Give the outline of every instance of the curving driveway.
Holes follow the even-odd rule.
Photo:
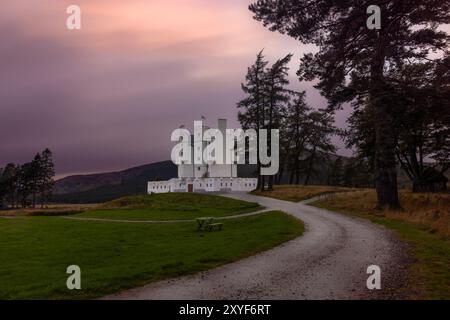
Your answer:
[[[399,297],[398,289],[403,285],[404,263],[403,245],[387,230],[362,219],[353,218],[308,206],[302,203],[295,203],[245,194],[228,194],[224,196],[260,203],[268,209],[284,211],[302,220],[307,227],[303,236],[257,255],[198,274],[158,282],[105,297],[103,299],[352,299],[395,298]],[[373,264],[380,266],[382,274],[382,290],[370,291],[366,289],[367,267]]]

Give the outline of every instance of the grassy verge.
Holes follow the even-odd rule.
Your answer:
[[[412,253],[415,259],[410,268],[411,287],[404,291],[411,293],[410,298],[431,299],[450,299],[450,242],[448,236],[450,209],[450,195],[422,194],[413,194],[409,192],[402,191],[400,195],[404,210],[400,212],[387,210],[383,212],[372,210],[375,206],[375,191],[365,190],[337,195],[331,198],[318,201],[311,204],[317,207],[365,218],[382,225],[396,232],[400,239],[412,245]]]
[[[0,216],[52,216],[71,215],[78,214],[79,217],[133,220],[189,220],[205,216],[220,217],[245,213],[256,211],[263,208],[256,203],[252,203],[219,196],[200,194],[174,193],[166,194],[140,195],[125,197],[101,204],[54,204],[41,208],[31,209],[31,208],[0,211]]]
[[[252,203],[219,196],[200,194],[176,193],[169,193],[165,194],[159,194],[125,197],[109,202],[77,215],[77,217],[82,217],[110,219],[139,220],[151,220],[155,221],[166,220],[188,220],[206,216],[219,217],[246,213],[262,209],[257,203]]]
[[[291,185],[282,185],[280,186],[274,186],[274,191],[267,191],[263,192],[259,191],[260,190],[251,192],[251,194],[270,197],[281,200],[297,202],[310,199],[317,196],[326,195],[326,194],[343,192],[354,191],[355,189],[341,187],[325,186],[313,186]]]
[[[47,205],[43,208],[38,207],[33,209],[34,208],[24,208],[12,209],[0,211],[0,216],[50,216],[69,215],[83,212],[97,207],[97,205],[93,204],[50,204],[52,205]]]
[[[296,219],[281,212],[272,211],[268,213],[225,221],[223,230],[218,232],[197,232],[195,222],[182,222],[167,224],[135,224],[68,220],[61,217],[17,217],[13,219],[0,219],[0,299],[71,299],[94,298],[159,280],[198,272],[240,259],[271,248],[301,235],[303,231],[303,224]],[[186,203],[186,209],[190,206],[200,206],[208,214],[206,202],[210,201],[209,205],[220,207],[219,203],[229,203],[233,209],[256,205],[245,203],[228,202],[228,198],[215,197],[203,200],[195,195],[186,196],[183,200],[177,195],[171,195],[175,198],[130,199],[120,200],[127,208],[141,206],[143,201],[146,208],[153,206],[163,210],[165,201],[167,208],[184,207],[181,202],[174,204],[172,200],[176,198]],[[70,291],[66,287],[66,267],[75,264],[81,268],[81,290]],[[125,206],[116,202],[104,206]]]

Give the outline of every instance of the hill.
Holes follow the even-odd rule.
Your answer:
[[[177,177],[177,167],[170,161],[163,161],[131,168],[122,171],[94,174],[69,176],[56,181],[53,199],[53,202],[60,203],[97,203],[109,201],[117,198],[129,195],[146,193],[148,181],[161,180],[166,180]],[[327,185],[327,164],[319,160],[314,166],[315,173],[310,180],[311,185]],[[242,165],[238,167],[238,177],[255,177],[256,165]],[[400,188],[409,188],[410,184],[409,180],[402,170],[399,170],[399,184]],[[289,172],[286,172],[280,184],[289,184]],[[331,160],[341,157],[345,163],[349,158],[341,156],[330,155]],[[304,174],[303,171],[300,177],[300,181],[304,182]]]
[[[167,180],[177,176],[177,167],[170,161],[164,161],[162,162],[154,163],[131,168],[122,171],[94,174],[69,176],[56,181],[53,199],[54,202],[63,203],[95,203],[108,201],[120,197],[133,194],[141,194],[146,192],[147,188],[147,182],[160,179]]]

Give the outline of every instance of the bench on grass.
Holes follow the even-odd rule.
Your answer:
[[[198,231],[212,231],[216,230],[218,231],[222,229],[223,225],[223,223],[214,223],[214,218],[212,217],[202,217],[196,219],[198,226],[197,232]]]
[[[215,230],[218,231],[222,230],[223,224],[224,223],[213,223],[211,224],[210,224],[206,227],[209,232],[210,230],[210,232]]]

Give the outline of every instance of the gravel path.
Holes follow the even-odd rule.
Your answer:
[[[67,216],[63,216],[63,218],[72,220],[89,221],[106,222],[129,223],[136,223],[140,224],[144,223],[153,224],[170,223],[191,222],[196,222],[196,219],[174,220],[131,220],[119,219],[99,218],[77,217]],[[214,217],[215,220],[222,220],[233,219],[251,216],[260,214],[265,212],[272,211],[267,209],[264,209],[251,212],[227,216],[218,217]]]
[[[390,232],[365,220],[353,218],[302,204],[244,194],[229,194],[230,197],[259,203],[269,210],[282,210],[302,220],[307,227],[303,236],[267,251],[248,258],[197,274],[154,283],[105,297],[103,299],[352,299],[395,298],[399,297],[397,291],[403,285],[404,277],[404,248]],[[382,273],[382,290],[370,291],[366,289],[367,267],[373,264],[380,266]]]

